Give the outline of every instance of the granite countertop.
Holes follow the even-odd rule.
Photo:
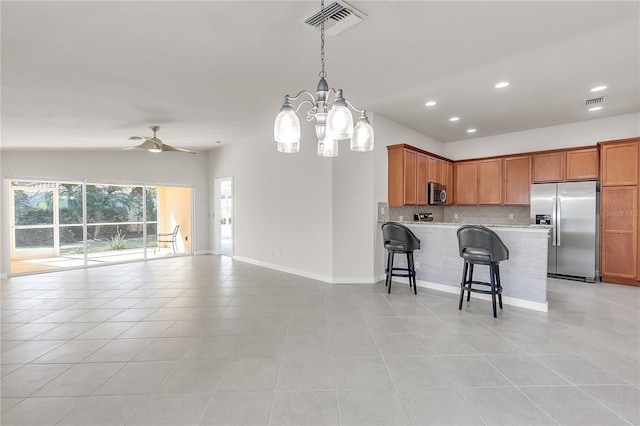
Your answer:
[[[533,229],[551,229],[553,225],[519,224],[481,224],[465,222],[444,222],[422,221],[393,221],[395,222],[404,224],[409,225],[417,225],[440,226],[458,226],[469,225],[471,224],[484,226],[490,228],[510,228]],[[380,223],[384,223],[386,221],[377,221]]]

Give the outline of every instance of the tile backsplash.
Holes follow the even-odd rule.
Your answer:
[[[530,210],[529,206],[447,206],[445,209],[443,222],[464,223],[487,224],[530,225]]]
[[[394,221],[412,221],[415,213],[432,213],[434,218],[434,222],[444,222],[444,206],[405,206],[393,207],[393,206],[389,208],[389,220]]]
[[[422,213],[431,212],[434,218],[434,222],[457,223],[496,224],[528,225],[530,223],[529,206],[405,206],[393,207],[386,207],[385,212],[388,212],[388,217],[379,217],[379,220],[388,221],[412,221],[415,213]]]

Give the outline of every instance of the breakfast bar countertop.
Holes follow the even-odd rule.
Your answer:
[[[479,225],[484,226],[490,228],[513,228],[535,230],[551,230],[552,225],[521,224],[485,224],[466,222],[445,222],[423,221],[401,221],[389,221],[408,225],[415,225],[419,226],[423,225],[432,226],[443,226],[460,227],[466,225]],[[385,221],[377,221],[380,223],[385,223]]]

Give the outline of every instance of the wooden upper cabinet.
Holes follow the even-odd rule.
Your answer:
[[[409,150],[405,150],[404,153],[404,193],[404,205],[415,205],[417,202],[417,189],[416,185],[417,173],[417,152]]]
[[[407,149],[402,146],[388,148],[388,201],[390,206],[402,206],[408,204],[416,204],[416,176],[417,152]]]
[[[477,205],[477,192],[478,170],[478,162],[473,161],[471,162],[460,162],[454,164],[455,205]]]
[[[613,186],[638,185],[638,141],[626,141],[618,143],[617,142],[601,144],[601,182],[602,186]]]
[[[388,198],[389,206],[422,205],[427,205],[428,201],[427,194],[427,186],[429,171],[429,155],[408,148],[404,145],[388,146]]]
[[[533,154],[533,181],[537,183],[542,182],[557,182],[565,180],[565,162],[566,152],[550,152],[552,153]]]
[[[531,156],[515,156],[509,157],[503,159],[503,176],[504,182],[503,186],[504,190],[503,203],[506,205],[530,205],[531,167]]]
[[[429,157],[429,174],[428,181],[431,182],[442,183],[442,171],[441,166],[442,160],[438,159],[434,157]]]
[[[478,181],[477,192],[477,204],[484,205],[498,205],[502,204],[502,185],[503,181],[502,176],[502,158],[497,159],[481,160],[477,162]]]
[[[416,205],[427,205],[428,201],[427,194],[427,188],[428,178],[430,166],[430,157],[421,153],[417,153],[417,179],[416,183],[417,193],[416,199],[417,199]]]
[[[447,189],[447,197],[445,205],[452,205],[454,198],[453,175],[453,167],[452,163],[445,161],[441,162],[442,181],[441,183],[445,185]]]
[[[566,180],[594,180],[599,178],[599,168],[600,164],[599,159],[599,151],[597,147],[577,150],[571,150],[566,152]]]

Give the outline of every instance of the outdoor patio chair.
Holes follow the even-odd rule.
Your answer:
[[[176,225],[172,233],[158,233],[156,236],[156,244],[154,248],[154,255],[157,248],[159,251],[159,247],[160,243],[170,243],[174,254],[177,252],[177,237],[180,225]]]

